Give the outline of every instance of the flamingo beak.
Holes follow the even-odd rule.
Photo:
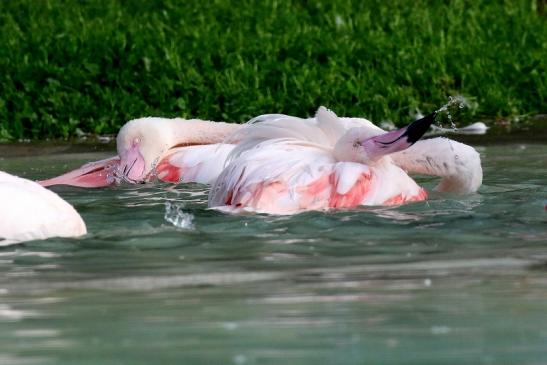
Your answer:
[[[145,179],[145,161],[139,149],[139,144],[134,144],[121,156],[120,164],[118,172],[122,177],[130,182],[139,182]]]
[[[384,155],[400,151],[405,149],[411,146],[421,138],[435,121],[436,111],[424,117],[413,122],[405,128],[400,129],[377,136],[367,139],[363,144],[364,147],[368,155],[372,158],[378,158]]]

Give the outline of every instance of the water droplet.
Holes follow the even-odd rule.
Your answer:
[[[227,330],[231,331],[235,330],[240,326],[235,322],[226,322],[222,324],[222,327]]]
[[[176,227],[184,229],[194,229],[193,222],[194,217],[192,214],[183,212],[183,205],[168,201],[166,201],[165,206],[165,212],[164,219],[168,222],[172,224]]]
[[[454,120],[459,116],[459,110],[464,108],[465,106],[469,105],[468,101],[461,95],[456,96],[449,96],[446,104],[442,106],[436,111],[438,115],[446,114],[446,118],[450,123],[450,125],[453,130],[457,130]],[[444,128],[440,122],[437,124],[440,128]]]
[[[443,326],[442,325],[438,326],[432,326],[431,329],[430,328],[432,334],[437,335],[443,335],[447,334],[451,332],[451,328],[447,326]]]
[[[246,356],[242,354],[237,354],[239,355],[234,356],[233,361],[236,365],[241,365],[247,363],[247,359],[248,360]]]
[[[153,161],[151,166],[150,177],[151,178],[156,178],[158,177],[157,172],[157,167],[159,163],[159,157],[156,157]]]

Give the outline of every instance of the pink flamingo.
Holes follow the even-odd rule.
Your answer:
[[[197,120],[172,119],[151,117],[138,119],[127,122],[120,130],[117,137],[118,156],[88,163],[63,175],[38,182],[43,186],[66,185],[93,188],[108,186],[120,181],[135,183],[150,181],[156,178],[164,182],[181,183],[193,182],[211,184],[221,172],[227,157],[237,142],[234,138],[228,138],[235,132],[256,122],[284,116],[279,114],[269,114],[258,117],[243,125],[238,124]],[[368,120],[359,118],[340,118],[351,125],[357,125],[384,132]],[[219,143],[227,140],[231,143]],[[267,137],[272,138],[274,134]]]
[[[117,137],[118,156],[88,163],[63,175],[38,182],[43,186],[68,185],[90,188],[105,187],[119,182],[136,183],[150,181],[156,178],[164,182],[181,183],[194,182],[206,184],[212,184],[223,168],[227,157],[237,142],[234,138],[229,138],[235,132],[256,122],[282,116],[278,114],[261,115],[245,125],[197,120],[171,119],[150,117],[133,120],[126,123],[120,130]],[[345,120],[351,120],[358,124],[382,131],[366,119],[352,118],[341,118]],[[231,143],[219,143],[227,140]]]
[[[241,125],[219,122],[213,122],[194,119],[194,120],[155,118],[150,117],[130,121],[123,126],[117,136],[117,146],[118,156],[98,161],[88,163],[77,169],[57,177],[39,182],[42,186],[61,185],[69,185],[83,187],[102,187],[114,184],[119,179],[132,183],[144,182],[156,178],[168,182],[190,182],[211,183],[222,169],[226,157],[234,146],[217,144],[242,126]]]
[[[328,125],[322,124],[322,128],[334,128],[327,136],[331,139],[322,140],[317,132],[316,118],[308,118],[303,124],[301,119],[279,114],[268,114],[252,119],[249,123],[244,125],[194,120],[155,118],[143,118],[130,121],[121,128],[117,138],[118,156],[86,164],[75,170],[54,178],[39,182],[45,186],[62,184],[86,187],[101,187],[110,185],[121,180],[131,183],[148,181],[158,178],[163,181],[176,183],[183,182],[213,183],[225,166],[226,159],[234,148],[234,144],[218,143],[224,141],[236,143],[250,131],[253,135],[240,145],[240,151],[256,143],[258,139],[293,138],[306,140],[306,135],[314,136],[319,144],[332,145],[347,130],[358,127],[368,130],[369,135],[378,135],[386,132],[364,118],[339,118],[337,124]],[[472,192],[480,186],[482,175],[478,156],[471,147],[443,138],[435,138],[418,142],[404,151],[391,154],[393,163],[409,173],[429,174],[443,177],[437,191]]]
[[[0,246],[29,240],[44,239],[57,236],[64,237],[74,237],[86,234],[86,227],[83,220],[73,207],[53,192],[32,181],[14,176],[0,171],[0,219]]]
[[[285,116],[266,116],[265,120],[235,133],[240,142],[228,158],[229,163],[212,186],[209,198],[209,207],[233,213],[256,212],[275,214],[293,214],[309,210],[336,208],[349,208],[361,205],[397,205],[409,202],[426,200],[427,192],[415,183],[400,166],[410,172],[424,173],[443,177],[437,189],[442,191],[472,192],[477,190],[483,180],[479,154],[471,147],[442,138],[424,141],[411,151],[409,147],[420,138],[434,121],[435,112],[401,129],[387,133],[358,119],[338,117],[332,112],[321,106],[314,119],[303,119]]]

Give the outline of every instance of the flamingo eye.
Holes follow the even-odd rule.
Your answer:
[[[353,147],[356,148],[360,147],[362,145],[360,141],[358,140],[357,140],[353,142]]]

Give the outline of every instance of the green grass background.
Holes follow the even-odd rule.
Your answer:
[[[302,116],[312,115],[319,105],[326,105],[340,115],[367,117],[375,121],[390,120],[405,125],[416,106],[426,113],[445,103],[449,95],[462,94],[476,102],[474,117],[507,117],[545,112],[547,40],[546,12],[542,1],[422,0],[303,1],[259,0],[144,1],[122,0],[67,1],[62,0],[1,0],[0,5],[0,139],[18,139],[69,138],[78,130],[94,133],[114,133],[129,119],[144,116],[177,116],[241,122],[262,113],[284,113]]]

